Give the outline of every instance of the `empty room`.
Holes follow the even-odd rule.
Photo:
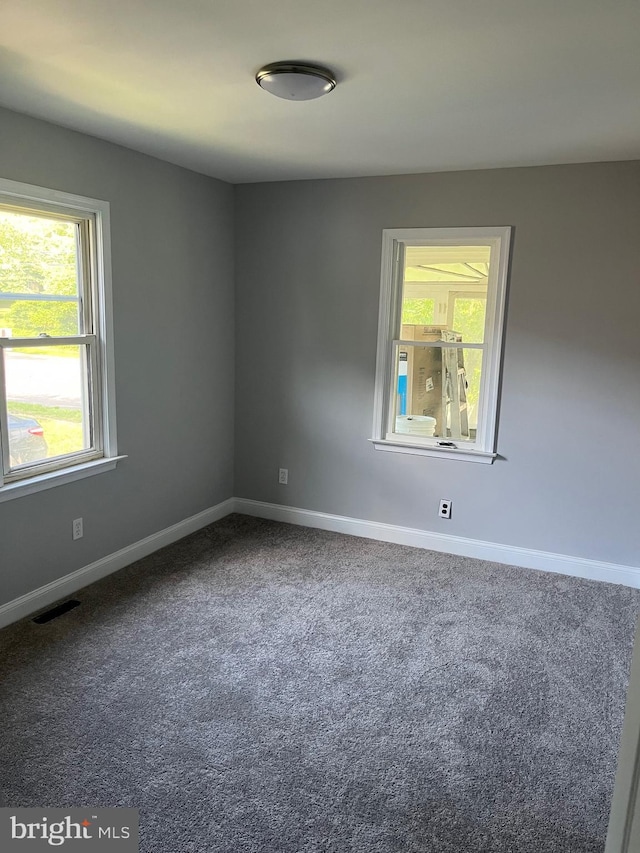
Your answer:
[[[640,132],[639,5],[634,2],[357,2],[169,0],[17,0],[2,7],[0,56],[0,836],[2,850],[66,848],[175,853],[628,853],[640,851],[640,649],[633,655],[640,600],[638,513],[640,394]]]

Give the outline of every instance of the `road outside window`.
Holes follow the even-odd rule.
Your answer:
[[[108,215],[108,205],[50,191],[47,198],[33,199],[30,191],[37,189],[1,182],[30,192],[0,194],[0,446],[2,458],[2,484],[9,484],[115,455],[112,441],[113,412],[109,410],[109,363],[110,343],[107,339],[109,300],[104,261],[104,230]]]

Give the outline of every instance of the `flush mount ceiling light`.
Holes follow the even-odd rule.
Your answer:
[[[308,100],[318,98],[334,89],[336,85],[336,80],[331,72],[324,67],[288,62],[276,62],[265,66],[258,71],[255,79],[259,86],[277,97],[289,100]]]

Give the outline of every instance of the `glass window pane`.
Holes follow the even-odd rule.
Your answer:
[[[395,363],[395,387],[393,419],[393,429],[396,434],[457,440],[475,440],[477,431],[478,408],[482,361],[482,350],[462,348],[444,348],[432,346],[404,346],[400,344],[396,346]]]
[[[0,335],[7,337],[33,337],[77,334],[81,331],[78,256],[78,227],[76,223],[0,209]]]
[[[484,339],[484,320],[491,250],[491,246],[416,246],[406,245],[402,287],[402,325],[427,325],[459,333],[465,343],[482,343]],[[412,340],[418,337],[410,336]]]
[[[453,308],[452,313],[452,325],[454,331],[461,335],[462,340],[467,343],[483,343],[484,335],[486,308],[486,296],[462,295],[455,294],[452,299]]]
[[[432,325],[434,321],[435,304],[434,299],[420,298],[404,299],[402,305],[402,317],[401,321],[403,325]]]
[[[464,349],[463,353],[465,373],[467,410],[468,415],[469,435],[471,439],[475,439],[478,426],[478,411],[480,392],[480,385],[482,373],[483,351],[478,349]]]
[[[14,467],[89,449],[92,445],[86,366],[89,357],[88,346],[83,345],[32,349],[4,350],[8,419],[10,464]]]

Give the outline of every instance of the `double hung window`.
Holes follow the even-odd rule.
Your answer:
[[[441,456],[490,463],[495,456],[498,395],[510,228],[462,228],[458,229],[396,229],[384,231],[373,440],[377,449]]]
[[[0,181],[0,441],[1,461],[0,496],[19,494],[15,487],[26,483],[47,486],[61,479],[55,475],[83,474],[116,457],[113,394],[113,358],[111,334],[111,303],[108,252],[108,203],[7,181]]]

